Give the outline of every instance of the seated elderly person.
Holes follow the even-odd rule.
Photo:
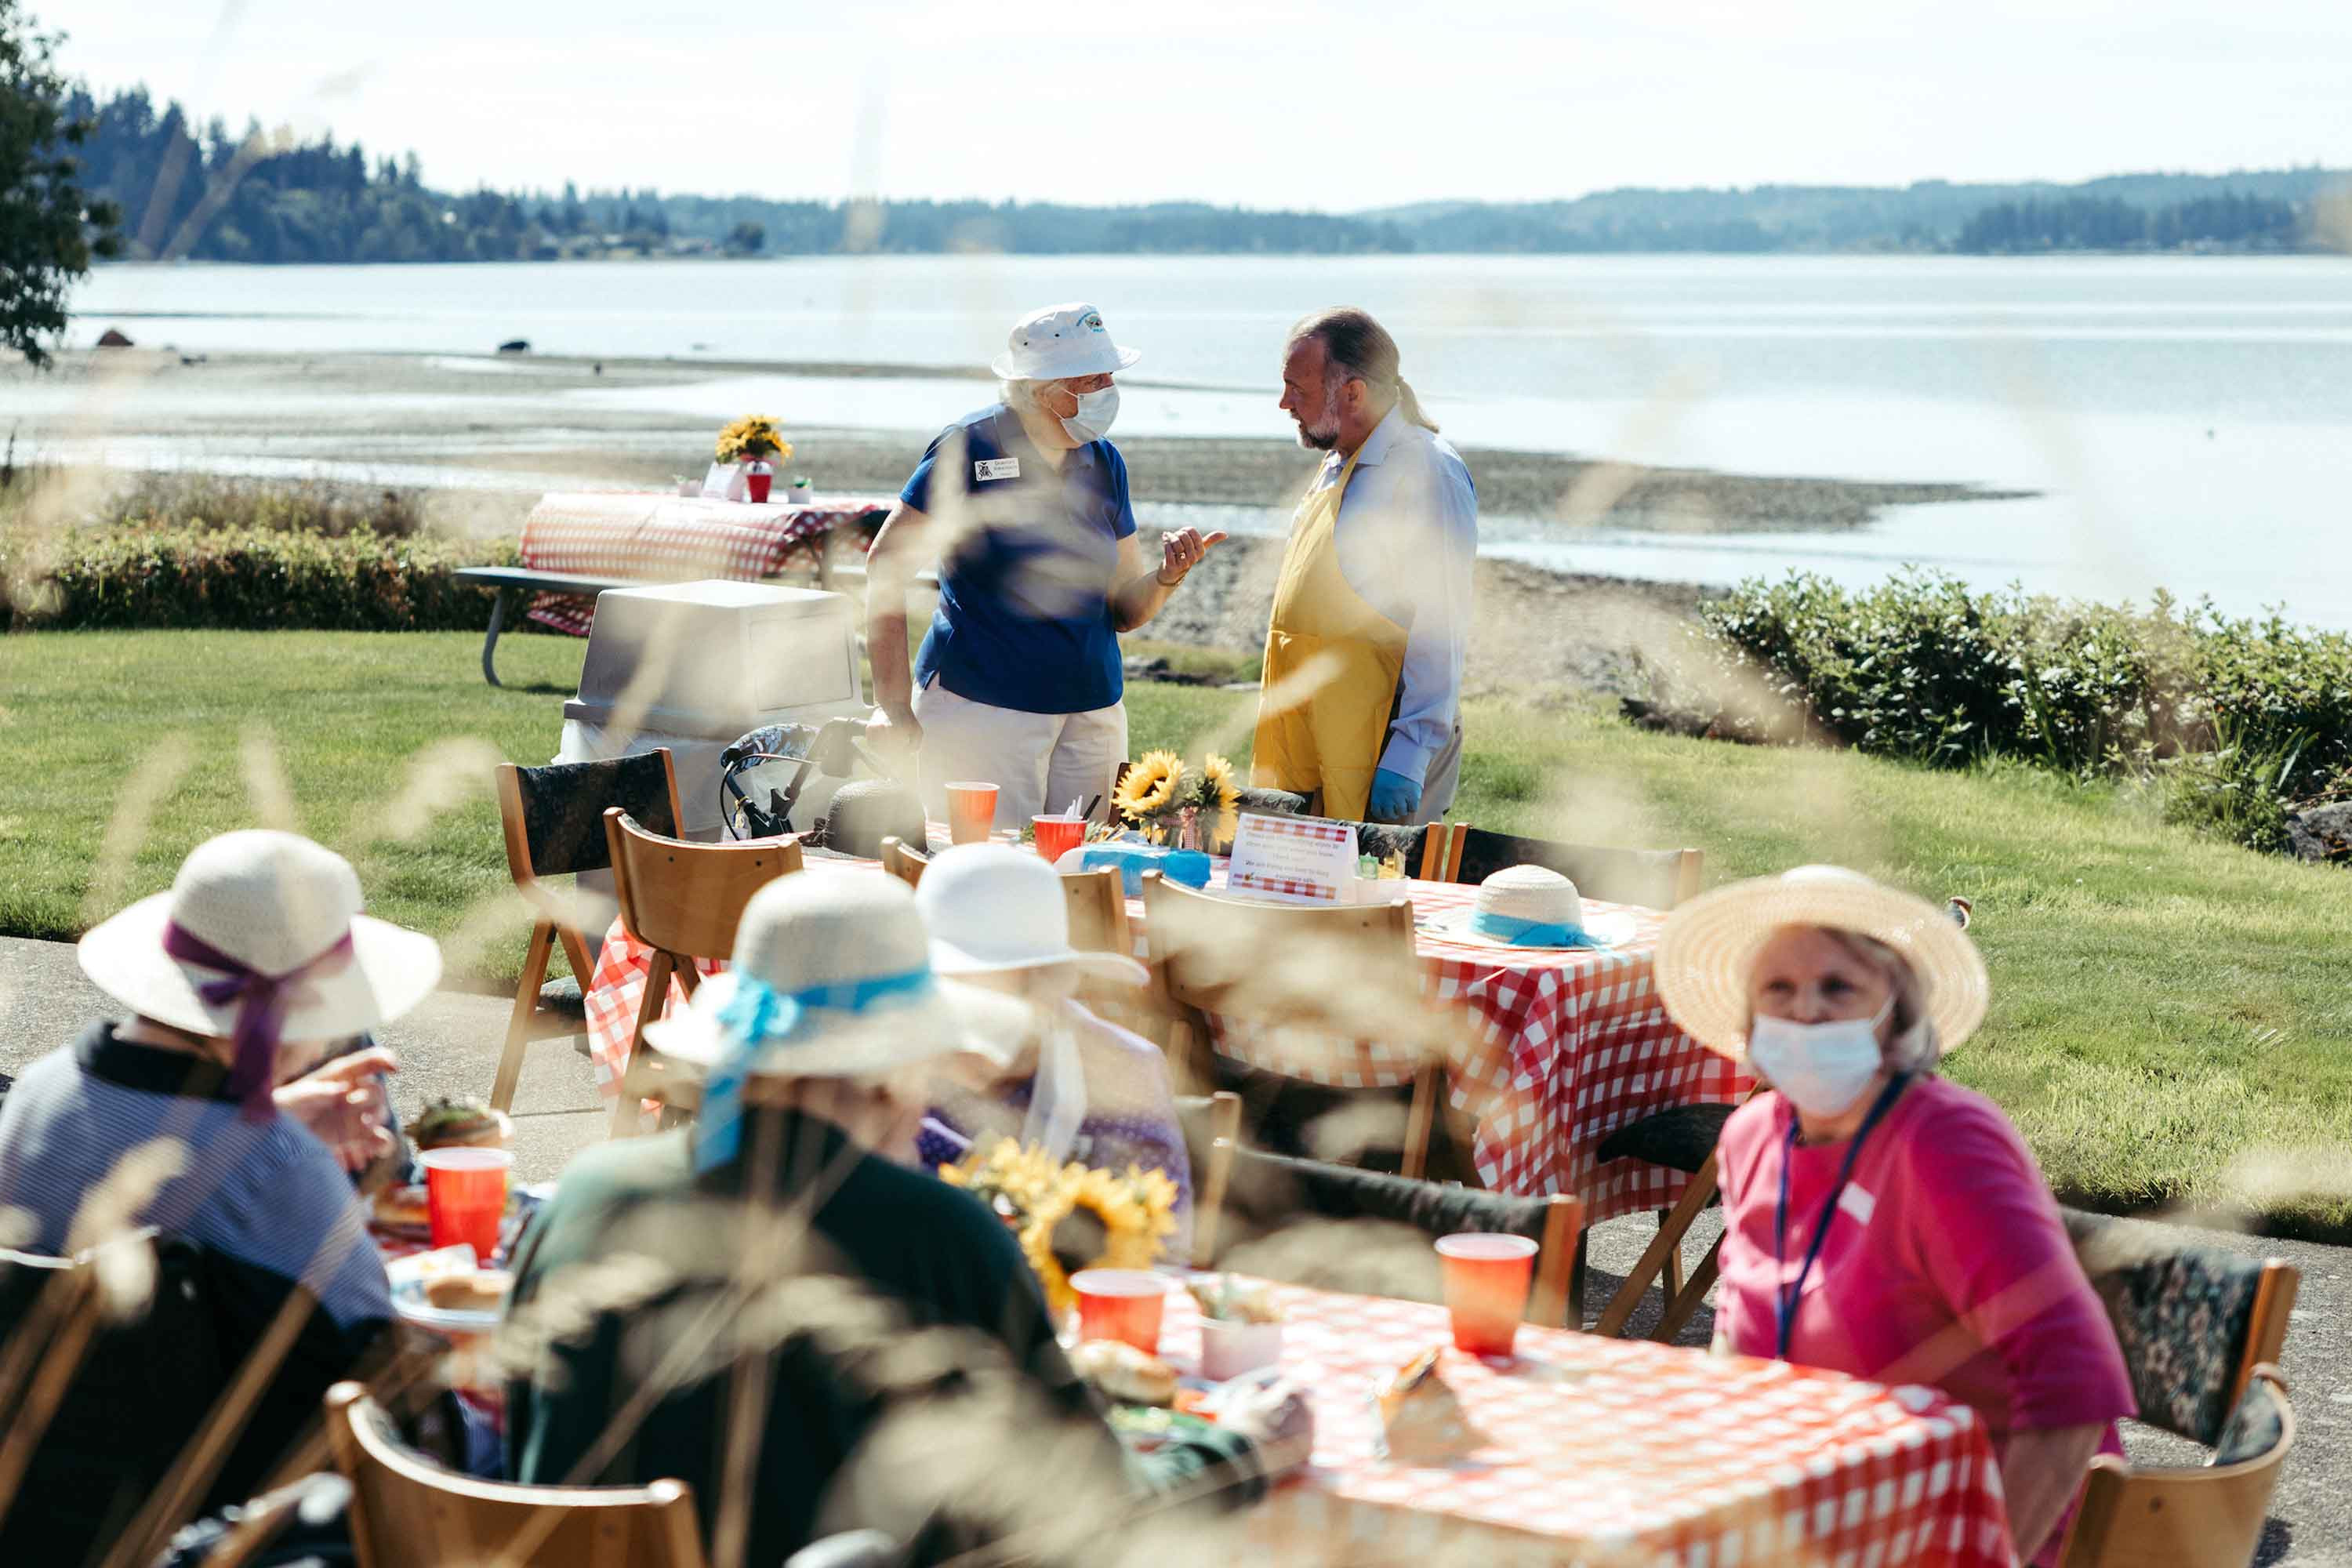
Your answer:
[[[1119,405],[1114,376],[1138,362],[1139,352],[1114,344],[1095,308],[1079,302],[1036,310],[1013,326],[1006,351],[992,362],[1001,400],[955,422],[929,445],[869,552],[868,629],[878,735],[919,750],[920,789],[931,817],[946,819],[945,784],[967,779],[997,784],[996,825],[1021,828],[1036,814],[1107,796],[1128,751],[1119,635],[1150,622],[1187,574],[1224,535],[1186,529],[1160,534],[1155,557],[1139,545],[1125,463],[1108,435]],[[909,668],[906,597],[915,572],[937,560],[941,585],[930,626]]]
[[[1129,955],[1074,951],[1069,942],[1067,902],[1061,878],[1036,853],[1005,845],[978,844],[951,847],[935,858],[917,892],[936,973],[1019,997],[1030,1005],[1012,1074],[987,1093],[944,1093],[926,1119],[918,1148],[926,1164],[959,1160],[973,1145],[1009,1136],[1044,1148],[1057,1161],[1073,1160],[1118,1173],[1131,1165],[1165,1173],[1177,1188],[1175,1256],[1189,1256],[1192,1194],[1189,1161],[1162,1055],[1150,1041],[1099,1016],[1075,999],[1082,981],[1094,978],[1140,988],[1149,977],[1144,966]]]
[[[1717,1152],[1726,1214],[1716,1332],[1719,1348],[1845,1372],[1882,1383],[1934,1384],[1979,1413],[1992,1436],[2020,1560],[2055,1563],[2070,1510],[2095,1452],[2120,1452],[2114,1423],[2137,1409],[2110,1321],[2075,1258],[2056,1204],[2020,1135],[1994,1102],[1937,1074],[1940,1054],[1961,1045],[1985,1016],[1990,982],[1975,945],[1943,910],[1842,868],[1811,867],[1716,890],[1677,909],[1663,931],[1656,965],[1658,991],[1675,1020],[1704,1044],[1728,1054],[1742,1050],[1773,1092],[1759,1095],[1728,1118]]]
[[[215,837],[189,854],[170,891],[136,902],[86,934],[78,953],[89,979],[129,1011],[125,1021],[93,1024],[76,1043],[36,1060],[0,1105],[0,1208],[27,1216],[34,1249],[62,1256],[144,1225],[204,1246],[226,1363],[238,1365],[258,1345],[298,1283],[318,1298],[214,1488],[215,1501],[246,1498],[318,1413],[328,1386],[365,1372],[383,1345],[393,1311],[384,1270],[346,1173],[393,1147],[371,1084],[387,1058],[366,1051],[283,1089],[330,1047],[407,1011],[431,993],[442,965],[433,939],[363,916],[358,878],[342,858],[292,834],[251,829]],[[119,1213],[97,1213],[111,1178],[137,1178],[142,1163],[147,1184]],[[289,1111],[312,1120],[339,1146],[331,1149]]]
[[[1287,1389],[1260,1397],[1213,1429],[1163,1446],[1131,1476],[1095,1401],[1062,1353],[1041,1291],[1010,1231],[972,1195],[909,1166],[917,1124],[940,1072],[968,1055],[992,1079],[1024,1027],[1017,1001],[935,978],[913,893],[878,870],[790,874],[759,891],[744,910],[730,972],[704,983],[689,1013],[650,1036],[667,1057],[707,1071],[701,1118],[694,1127],[593,1148],[576,1159],[520,1246],[509,1336],[541,1357],[509,1390],[509,1470],[528,1483],[639,1484],[671,1476],[690,1482],[717,1560],[776,1564],[821,1533],[878,1528],[929,1562],[1021,1532],[1024,1560],[1080,1556],[1130,1503],[1130,1488],[1215,1489],[1241,1500],[1263,1491],[1267,1438],[1297,1433],[1304,1409]],[[751,1398],[754,1425],[729,1436]]]

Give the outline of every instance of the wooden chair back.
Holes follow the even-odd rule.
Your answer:
[[[2295,1422],[2284,1381],[2275,1366],[2264,1363],[2250,1369],[2248,1385],[2210,1465],[2200,1468],[2159,1468],[2137,1467],[2118,1457],[2104,1455],[2092,1459],[2080,1509],[2069,1531],[2061,1562],[2063,1568],[2237,1568],[2253,1560],[2283,1463],[2295,1442]]]
[[[2258,1364],[2279,1363],[2300,1279],[2299,1270],[2282,1258],[2254,1259],[2216,1247],[2182,1244],[2172,1232],[2146,1223],[2062,1209],[2078,1259],[2107,1310],[2135,1387],[2140,1420],[2214,1447]]]
[[[1465,825],[1454,847],[1451,880],[1476,884],[1496,871],[1519,863],[1545,866],[1571,879],[1581,895],[1607,901],[1662,910],[1671,909],[1697,895],[1703,877],[1704,852],[1696,848],[1655,850],[1570,844],[1490,832]]]
[[[1370,1221],[1410,1227],[1428,1238],[1471,1230],[1520,1236],[1538,1242],[1538,1252],[1525,1321],[1546,1326],[1580,1326],[1570,1317],[1570,1282],[1582,1226],[1583,1205],[1574,1196],[1524,1197],[1244,1149],[1233,1155],[1220,1194],[1220,1211],[1210,1232],[1214,1244],[1196,1267],[1209,1268],[1244,1244],[1247,1273],[1323,1288],[1442,1300],[1441,1280],[1434,1257],[1421,1244],[1401,1252],[1362,1247],[1360,1231],[1336,1244],[1317,1231],[1318,1221],[1338,1226]]]
[[[1423,825],[1362,824],[1358,830],[1360,851],[1385,863],[1392,854],[1402,854],[1406,876],[1423,880],[1451,880],[1467,825],[1439,822]]]
[[[1107,867],[1098,870],[1065,873],[1060,877],[1067,906],[1071,946],[1082,952],[1105,952],[1133,957],[1136,949],[1120,869]]]
[[[1191,1261],[1193,1268],[1208,1268],[1218,1252],[1218,1225],[1240,1137],[1242,1102],[1239,1095],[1226,1089],[1206,1095],[1177,1097],[1177,1118],[1186,1144],[1193,1193],[1193,1243]]]
[[[894,836],[883,837],[880,843],[880,863],[886,871],[904,881],[911,888],[918,887],[929,862],[928,855],[910,847],[901,839]]]
[[[622,808],[613,808],[605,814],[615,892],[625,930],[648,946],[681,957],[724,959],[730,956],[741,911],[754,893],[777,877],[801,871],[804,862],[798,837],[709,845],[694,843],[649,832]]]
[[[565,1563],[585,1568],[704,1568],[705,1561],[691,1489],[682,1481],[662,1480],[642,1488],[549,1488],[486,1481],[448,1472],[400,1447],[387,1433],[382,1411],[358,1384],[337,1384],[327,1395],[327,1434],[337,1467],[352,1486],[349,1520],[359,1568],[409,1568],[436,1563]]]
[[[1181,1088],[1196,1090],[1216,1088],[1209,1013],[1223,1024],[1221,1054],[1265,1073],[1352,1088],[1412,1087],[1402,1155],[1404,1173],[1418,1177],[1425,1169],[1447,1062],[1460,1045],[1463,1021],[1424,1001],[1411,907],[1402,897],[1390,903],[1328,907],[1255,904],[1206,895],[1148,872],[1142,878],[1156,997],[1171,1017],[1168,1049]]]

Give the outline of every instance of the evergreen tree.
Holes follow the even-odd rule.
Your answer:
[[[15,0],[0,0],[0,344],[41,366],[50,359],[44,341],[64,330],[66,289],[87,272],[91,258],[117,253],[119,213],[111,205],[85,196],[76,151],[89,138],[91,121],[67,113],[67,85],[52,65],[56,37],[38,34]]]

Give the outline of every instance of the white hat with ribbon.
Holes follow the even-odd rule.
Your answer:
[[[434,938],[364,915],[358,875],[343,858],[306,838],[277,830],[249,829],[223,834],[196,847],[181,865],[171,889],[135,902],[86,933],[77,948],[80,965],[98,988],[142,1016],[193,1034],[236,1040],[229,1089],[257,1115],[267,1108],[280,1040],[331,1040],[362,1033],[410,1010],[430,994],[442,973],[442,957]]]
[[[1070,942],[1067,898],[1061,875],[1038,854],[1009,845],[978,843],[949,847],[932,858],[915,894],[929,935],[931,966],[941,975],[970,975],[1069,965],[1093,976],[1138,986],[1146,984],[1150,972],[1130,955],[1076,950]]]
[[[1079,302],[1048,307],[1030,313],[1015,323],[1009,335],[1007,349],[991,361],[990,369],[997,376],[1011,380],[1064,380],[1123,371],[1140,361],[1140,351],[1116,345],[1106,330],[1099,311],[1089,304]]]

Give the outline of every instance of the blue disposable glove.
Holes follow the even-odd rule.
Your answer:
[[[1396,772],[1380,768],[1376,773],[1370,792],[1368,816],[1370,820],[1394,823],[1404,823],[1419,809],[1422,793],[1420,783]]]

